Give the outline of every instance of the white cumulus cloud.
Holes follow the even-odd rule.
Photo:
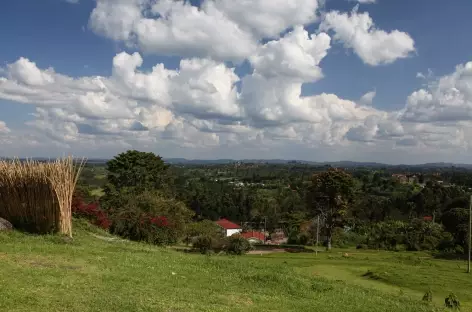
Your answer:
[[[360,98],[359,103],[363,105],[372,105],[374,99],[376,95],[376,91],[370,91],[365,94]]]
[[[402,118],[407,121],[424,122],[443,122],[472,121],[472,62],[457,66],[453,73],[442,77],[434,81],[432,81],[427,89],[421,89],[413,93],[408,97],[407,104],[403,112]]]
[[[0,121],[0,134],[5,134],[10,132],[10,129],[9,129],[4,121]]]
[[[375,109],[358,105],[330,94],[323,94],[306,97],[301,96],[301,88],[304,82],[321,79],[321,71],[318,67],[330,46],[327,34],[310,35],[300,26],[280,39],[260,47],[253,59],[254,73],[243,78],[240,92],[236,86],[240,79],[229,66],[209,59],[182,59],[178,70],[169,70],[162,64],[157,64],[149,71],[140,71],[143,60],[140,54],[118,53],[113,60],[112,75],[108,77],[97,76],[72,78],[49,69],[38,68],[34,62],[21,58],[16,62],[5,66],[5,76],[0,81],[0,98],[36,106],[35,119],[26,124],[45,137],[66,146],[73,144],[83,144],[106,137],[124,142],[145,142],[152,145],[158,142],[196,146],[224,144],[236,145],[244,142],[251,144],[263,141],[270,144],[281,139],[332,144],[340,143],[349,129],[360,124],[370,115],[378,113]],[[294,63],[273,61],[274,54],[282,60],[293,59]],[[178,137],[187,138],[184,140],[171,140]]]
[[[317,17],[316,13],[319,6],[318,0],[300,0],[296,1],[290,0],[242,0],[238,1],[228,0],[206,0],[206,5],[214,5],[217,9],[239,25],[244,29],[254,34],[255,38],[270,38],[279,37],[280,33],[294,25],[303,25],[311,23],[315,21]]]
[[[318,0],[302,0],[296,3],[290,0],[243,0],[239,1],[227,0],[204,0],[200,7],[192,6],[189,1],[177,0],[162,0],[158,1],[144,0],[97,0],[97,4],[90,17],[89,26],[96,33],[117,41],[121,41],[131,46],[135,45],[145,52],[151,53],[189,57],[207,57],[219,60],[241,61],[250,56],[255,50],[260,39],[265,38],[277,38],[281,32],[295,25],[302,25],[315,21],[318,7]]]
[[[342,42],[346,48],[351,48],[365,63],[373,66],[391,63],[398,59],[405,58],[415,51],[414,41],[409,34],[398,30],[393,30],[389,32],[379,29],[378,30],[368,12],[359,13],[356,6],[352,12],[348,13],[342,13],[338,11],[327,12],[320,26],[320,30],[332,30],[334,33],[334,39]]]
[[[259,48],[249,59],[256,73],[266,77],[290,77],[294,79],[299,79],[303,81],[314,81],[322,78],[322,72],[319,66],[320,61],[326,56],[330,46],[330,37],[324,33],[310,35],[302,26],[296,26],[294,30],[279,40],[269,42]]]

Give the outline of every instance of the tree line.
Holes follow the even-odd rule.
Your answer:
[[[189,225],[208,220],[216,220],[223,217],[255,229],[261,229],[263,223],[269,233],[281,228],[292,243],[313,244],[317,230],[328,248],[333,244],[337,246],[355,245],[361,248],[384,248],[389,249],[404,248],[414,250],[441,250],[460,253],[466,249],[469,187],[471,173],[455,169],[442,171],[439,175],[425,170],[417,173],[418,179],[412,183],[404,183],[393,177],[391,171],[365,168],[338,169],[327,166],[316,167],[300,164],[273,165],[255,164],[208,165],[202,166],[168,166],[157,154],[129,151],[116,156],[106,164],[106,178],[102,183],[105,195],[99,199],[99,207],[112,217],[110,230],[136,240],[148,235],[138,228],[147,214],[149,220],[158,217],[166,217],[167,227],[158,227],[149,222],[149,233],[157,229],[163,239],[151,239],[155,243],[172,243],[187,236]],[[129,223],[132,218],[134,226]]]

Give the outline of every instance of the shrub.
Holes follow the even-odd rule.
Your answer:
[[[252,248],[248,240],[238,235],[231,236],[226,238],[214,237],[207,235],[201,235],[196,238],[193,244],[193,248],[203,254],[208,254],[212,252],[219,252],[224,251],[229,254],[238,255],[242,255],[248,252]]]
[[[217,236],[201,235],[196,238],[193,244],[193,248],[203,254],[210,254],[208,253],[214,252],[218,253],[222,251],[226,251],[228,243],[226,239]]]
[[[74,217],[86,219],[93,224],[103,229],[108,230],[112,223],[109,217],[107,212],[105,210],[101,209],[98,203],[90,203],[88,204],[84,203],[80,194],[75,194],[73,198],[72,205],[72,212]]]
[[[456,245],[454,248],[454,253],[458,255],[463,255],[465,252],[464,248],[460,245]]]
[[[436,248],[439,252],[439,253],[435,255],[441,258],[449,258],[453,259],[458,257],[456,256],[463,256],[465,252],[464,248],[460,245],[456,245],[456,242],[452,234],[448,232],[444,232],[443,235],[442,239]]]
[[[248,240],[238,235],[236,235],[228,238],[228,244],[226,249],[227,253],[231,254],[240,255],[244,254],[251,250],[251,246]]]
[[[133,214],[124,212],[122,212],[118,215],[114,215],[111,230],[113,233],[128,239],[138,241],[143,241],[151,244],[164,245],[174,243],[178,240],[169,225],[169,222],[165,216],[158,216],[142,212],[137,212]]]
[[[423,301],[428,302],[432,302],[432,291],[430,290],[428,290],[424,295],[422,299]]]
[[[208,254],[209,252],[213,250],[213,245],[212,243],[213,241],[212,237],[204,235],[200,236],[198,236],[193,244],[193,248],[199,250],[200,253],[204,254]]]
[[[332,242],[333,246],[341,248],[345,248],[358,245],[365,242],[365,237],[354,232],[350,231],[345,231],[344,229],[340,228],[335,228],[333,231]]]
[[[443,236],[443,227],[438,224],[430,222],[426,222],[422,220],[417,219],[411,221],[406,229],[405,242],[407,246],[408,250],[434,250],[439,244]]]
[[[288,233],[287,243],[290,244],[299,244],[299,231],[297,230],[293,230]]]
[[[186,229],[186,236],[185,241],[188,245],[192,240],[192,238],[198,238],[202,236],[207,236],[222,239],[222,234],[221,230],[219,226],[215,224],[215,222],[208,220],[201,220],[203,221],[189,223]]]
[[[288,244],[297,245],[302,245],[304,246],[312,244],[313,246],[314,242],[312,235],[308,232],[301,232],[297,229],[293,229],[289,232],[288,236],[287,241]]]
[[[454,250],[455,245],[454,238],[451,233],[447,232],[444,232],[440,241],[437,247],[437,250],[441,251],[445,251],[448,252]]]
[[[303,233],[301,233],[298,237],[298,244],[301,245],[307,245],[310,239],[310,238],[307,234]]]
[[[145,192],[138,194],[131,192],[122,191],[117,193],[114,202],[120,208],[108,210],[112,221],[111,232],[128,239],[147,242],[152,244],[165,245],[176,243],[177,241],[185,236],[186,227],[190,220],[193,213],[182,203],[173,199],[167,199],[157,192]]]
[[[445,299],[445,306],[448,308],[456,310],[460,309],[460,302],[456,295],[452,293],[447,297]]]
[[[386,222],[379,222],[375,224],[371,227],[367,236],[368,238],[367,243],[370,248],[381,249],[394,250],[398,244],[402,244],[404,240],[407,224],[401,221],[388,221]]]
[[[360,244],[356,246],[356,249],[368,249],[368,245],[366,244]]]

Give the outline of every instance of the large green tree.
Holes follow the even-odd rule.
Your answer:
[[[453,208],[446,212],[442,217],[442,222],[446,230],[451,233],[454,237],[456,243],[463,246],[463,247],[467,247],[467,238],[469,222],[469,213],[468,209],[462,208]]]
[[[106,195],[124,190],[131,191],[138,193],[148,190],[164,190],[168,191],[170,186],[170,177],[168,167],[164,162],[161,157],[152,153],[130,150],[118,155],[107,163],[107,174],[108,184],[105,189]]]
[[[331,244],[334,228],[341,224],[349,206],[352,204],[354,195],[354,180],[350,174],[342,170],[333,168],[313,175],[307,194],[307,206],[315,215],[319,215],[323,217],[325,226],[328,250],[331,249]]]

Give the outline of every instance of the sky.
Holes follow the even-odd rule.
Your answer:
[[[162,156],[192,159],[291,159],[321,161],[373,161],[394,164],[441,162],[472,163],[472,42],[470,38],[472,30],[472,2],[468,0],[440,1],[434,0],[63,0],[3,0],[0,5],[0,157],[52,157],[70,155],[92,158],[108,158],[129,149],[153,152]]]

